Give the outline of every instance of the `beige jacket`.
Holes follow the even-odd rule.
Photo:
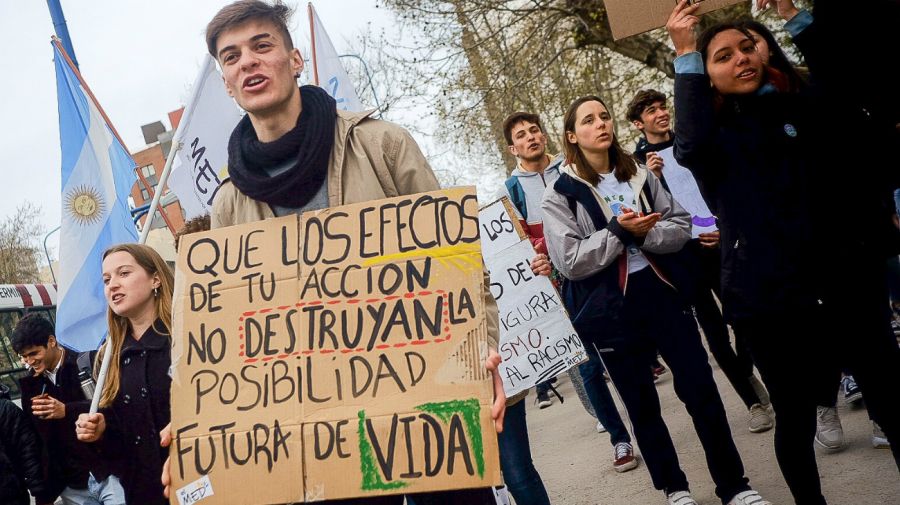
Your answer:
[[[369,118],[373,111],[354,113],[339,110],[335,128],[335,140],[330,157],[326,182],[330,207],[425,192],[440,189],[439,183],[416,142],[405,129],[392,123]],[[227,178],[216,194],[211,215],[211,228],[218,228],[276,217],[269,204],[254,200],[240,192]],[[498,308],[489,288],[489,277],[485,270],[484,304],[486,313],[489,346],[496,350],[499,334]]]

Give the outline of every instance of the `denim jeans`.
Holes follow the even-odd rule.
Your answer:
[[[753,362],[748,348],[739,341],[733,349],[724,317],[713,295],[714,291],[717,297],[720,293],[721,262],[718,250],[704,249],[697,240],[691,240],[685,247],[692,249],[698,260],[697,290],[694,301],[695,316],[706,338],[709,350],[728,380],[748,409],[761,401],[749,380],[753,373]],[[739,330],[735,328],[736,340],[739,340]]]
[[[585,391],[598,419],[608,432],[612,446],[622,442],[631,442],[631,438],[618,412],[603,375],[604,367],[593,343],[585,340],[585,346],[590,360],[578,366],[579,372],[583,380]]]
[[[125,492],[118,478],[112,475],[103,481],[97,482],[92,474],[90,474],[87,489],[80,489],[67,488],[61,493],[60,498],[64,505],[125,505]]]
[[[503,432],[498,435],[501,469],[508,489],[514,498],[517,505],[550,505],[549,498],[541,478],[533,464],[528,436],[526,418],[525,401],[520,401],[506,409]]]
[[[406,495],[406,505],[495,505],[496,502],[492,488],[475,488],[473,489],[467,489],[448,491],[441,491],[426,493],[420,493],[412,495]],[[400,494],[400,503],[402,503],[403,496]],[[369,502],[364,502],[368,505]]]

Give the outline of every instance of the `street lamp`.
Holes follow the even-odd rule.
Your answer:
[[[59,230],[60,230],[61,226],[58,226],[46,234],[43,240],[43,245],[50,272],[53,279],[54,284],[58,283],[57,282],[54,271],[52,266],[52,262],[47,248],[47,240],[51,234]]]

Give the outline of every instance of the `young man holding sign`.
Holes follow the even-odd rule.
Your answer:
[[[369,118],[371,111],[361,113],[337,112],[334,99],[321,88],[313,86],[297,86],[296,80],[303,68],[303,60],[298,49],[294,47],[287,26],[290,9],[278,2],[271,4],[256,0],[241,0],[225,7],[209,22],[206,33],[208,48],[221,67],[227,91],[247,113],[232,133],[229,143],[229,178],[224,181],[215,199],[211,219],[212,229],[337,206],[437,190],[439,185],[425,158],[408,132],[393,124]],[[461,503],[493,504],[493,494],[489,488],[419,494],[414,497],[418,505]],[[496,398],[491,411],[497,431],[501,431],[505,402],[502,384],[496,372],[501,357],[492,348],[485,365],[492,373]],[[327,502],[346,504],[399,504],[403,502],[403,494]],[[489,294],[485,294],[484,306],[487,313],[488,333],[496,348],[497,322],[496,305]],[[167,468],[162,475],[167,487],[170,480]]]
[[[768,411],[768,401],[764,386],[753,374],[753,362],[741,339],[737,343],[737,353],[732,347],[725,321],[713,293],[718,295],[720,283],[719,233],[713,223],[703,222],[701,217],[693,216],[692,227],[713,224],[707,230],[696,234],[685,246],[685,252],[693,263],[694,272],[692,301],[695,311],[695,317],[703,331],[710,351],[749,411],[748,429],[755,433],[768,431],[775,425]],[[627,119],[643,134],[634,151],[634,156],[658,177],[663,186],[671,192],[675,189],[670,187],[663,173],[665,165],[663,154],[671,158],[674,136],[670,128],[670,117],[665,95],[655,89],[640,90],[631,101],[627,109]],[[672,169],[689,176],[688,172],[670,159]],[[684,201],[685,209],[690,206]]]

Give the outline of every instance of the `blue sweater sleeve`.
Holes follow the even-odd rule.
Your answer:
[[[805,29],[813,23],[813,17],[807,10],[803,9],[795,16],[786,22],[785,27],[786,31],[788,31],[792,38],[797,36]]]
[[[693,51],[682,55],[675,58],[674,63],[674,67],[676,74],[704,74],[705,72],[704,65],[701,54],[697,51]]]

